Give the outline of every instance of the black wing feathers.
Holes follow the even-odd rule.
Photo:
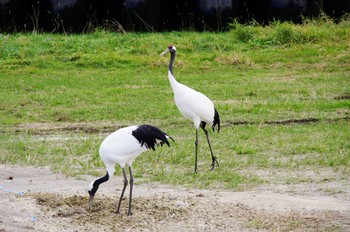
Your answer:
[[[136,130],[132,131],[132,134],[140,143],[142,147],[145,144],[148,149],[151,148],[153,149],[151,150],[155,150],[155,145],[160,144],[160,145],[167,144],[170,148],[169,140],[168,142],[167,137],[173,140],[172,138],[165,133],[159,129],[153,126],[149,125],[140,125]]]

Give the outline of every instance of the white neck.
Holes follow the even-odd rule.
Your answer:
[[[178,84],[179,86],[179,84],[176,80],[172,74],[170,70],[168,72],[168,78],[173,90],[174,90],[174,87],[175,89]]]

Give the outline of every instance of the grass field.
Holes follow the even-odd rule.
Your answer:
[[[135,175],[139,182],[156,181],[194,187],[240,189],[275,180],[263,174],[267,172],[287,173],[280,181],[284,183],[316,181],[328,181],[304,175],[309,169],[316,173],[332,172],[331,178],[348,178],[350,170],[350,20],[345,20],[337,24],[325,19],[297,25],[277,22],[269,26],[231,24],[231,30],[221,33],[172,32],[164,33],[134,33],[118,34],[100,30],[90,34],[0,34],[0,124],[0,163],[42,166],[50,166],[55,170],[71,175],[85,174],[100,175],[104,173],[104,168],[98,154],[99,144],[107,134],[122,126],[134,124],[154,124],[170,134],[176,141],[170,148],[161,148],[145,153],[134,162]],[[221,133],[210,133],[213,149],[221,166],[210,171],[210,155],[204,134],[200,133],[199,173],[194,175],[194,145],[195,131],[191,122],[183,118],[174,104],[172,91],[167,78],[167,65],[170,58],[158,56],[170,44],[175,44],[178,53],[174,66],[174,74],[178,81],[204,93],[211,98],[220,114],[222,125]],[[295,178],[291,173],[299,173]]]

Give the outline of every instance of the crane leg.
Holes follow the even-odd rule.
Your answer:
[[[132,197],[133,185],[134,181],[132,173],[132,171],[131,167],[129,167],[130,177],[129,184],[130,182],[130,192],[129,205],[128,214],[127,214],[128,216],[132,215],[131,206]]]
[[[116,213],[119,214],[120,212],[120,207],[123,196],[126,188],[128,184],[127,176],[126,175],[125,170],[123,167],[122,170],[124,177],[124,186],[120,197],[119,202],[117,206]]]
[[[202,128],[206,136],[209,147],[211,154],[212,159],[211,170],[213,170],[215,166],[215,162],[216,163],[218,167],[219,165],[219,164],[216,157],[213,154],[209,138],[208,132],[203,126]]]
[[[197,160],[198,146],[198,129],[196,129],[196,133],[195,148],[195,173],[197,173]]]

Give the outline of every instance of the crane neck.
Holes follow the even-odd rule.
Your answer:
[[[175,90],[176,92],[177,87],[179,84],[175,79],[172,73],[172,66],[174,62],[176,54],[176,51],[174,51],[169,54],[171,54],[170,59],[168,70],[168,78],[174,92]]]
[[[98,178],[92,182],[92,186],[89,192],[89,194],[93,197],[96,192],[98,189],[100,184],[101,184],[109,180],[109,175],[107,171],[106,175],[99,178]]]
[[[171,54],[170,58],[169,67],[168,65],[168,70],[172,75],[172,68],[175,58],[176,55],[176,51],[174,51],[169,54]]]

